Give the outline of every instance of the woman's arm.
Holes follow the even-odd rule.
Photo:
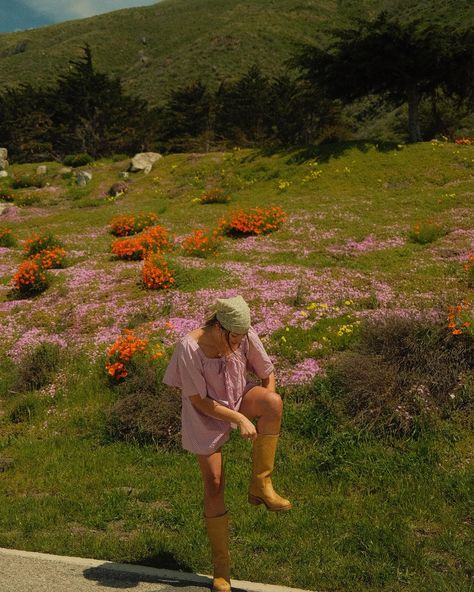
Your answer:
[[[202,399],[199,394],[190,396],[191,404],[199,411],[206,415],[225,421],[235,423],[239,428],[241,436],[248,439],[255,439],[257,435],[256,429],[253,423],[244,415],[236,411],[229,409],[223,405],[221,405],[209,397]]]
[[[262,379],[262,386],[274,392],[275,392],[276,386],[275,375],[273,371],[269,376],[264,379]]]

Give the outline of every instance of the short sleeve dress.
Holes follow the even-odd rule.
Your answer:
[[[237,428],[235,424],[205,415],[196,409],[192,404],[190,397],[197,394],[203,399],[207,396],[219,403],[233,410],[238,410],[245,392],[257,384],[247,373],[252,372],[263,380],[274,371],[274,367],[260,339],[254,329],[250,327],[247,336],[242,340],[238,349],[227,357],[213,358],[207,357],[194,338],[187,334],[177,343],[163,379],[164,383],[181,389],[182,397],[181,428],[183,448],[196,454],[209,455],[219,449],[229,438],[231,428]]]

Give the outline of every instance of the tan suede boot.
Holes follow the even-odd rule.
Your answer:
[[[206,524],[207,532],[211,548],[214,569],[213,576],[213,583],[212,592],[231,592],[230,575],[229,533],[229,520],[228,511],[226,513],[220,516],[208,518],[204,516]]]
[[[271,511],[285,511],[291,509],[292,505],[290,501],[281,497],[274,491],[271,480],[271,476],[274,466],[275,454],[278,442],[279,435],[259,434],[253,444],[253,460],[252,477],[249,489],[248,498],[249,503],[255,505],[264,503],[267,509]]]

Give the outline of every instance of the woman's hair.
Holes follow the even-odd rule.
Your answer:
[[[225,333],[225,337],[230,350],[231,350],[234,355],[235,351],[232,348],[229,338],[230,331],[224,328],[218,320],[217,317],[217,313],[215,313],[209,318],[208,318],[204,325],[206,327],[219,326],[224,333]]]

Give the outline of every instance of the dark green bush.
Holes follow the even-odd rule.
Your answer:
[[[36,417],[39,412],[44,405],[37,395],[28,394],[21,397],[14,405],[8,415],[8,418],[11,422],[16,423],[29,422]]]
[[[6,202],[12,202],[14,201],[14,197],[11,191],[9,191],[6,189],[0,189],[0,200]]]
[[[41,188],[46,185],[46,180],[43,175],[30,174],[32,175],[27,175],[17,176],[13,177],[11,181],[11,187],[15,189],[24,188],[34,187]]]
[[[38,235],[34,234],[31,239],[27,239],[25,246],[26,250],[24,255],[29,258],[39,253],[44,250],[49,250],[53,249],[57,247],[63,247],[63,243],[60,241],[50,233],[42,235]]]
[[[14,237],[10,228],[4,226],[0,226],[0,247],[6,247],[8,248],[15,247],[17,243],[16,238]]]
[[[108,437],[114,440],[120,440],[142,444],[150,444],[167,449],[176,449],[180,447],[180,430],[181,398],[179,392],[175,389],[162,384],[163,367],[158,363],[152,364],[144,357],[136,356],[129,365],[129,374],[125,380],[113,388],[119,397],[117,401],[106,413],[106,429]]]
[[[40,389],[51,382],[60,366],[62,361],[63,350],[59,345],[47,342],[43,342],[32,349],[25,355],[18,366],[18,370],[16,382],[14,386],[14,390],[19,391],[28,391]]]
[[[63,159],[63,164],[66,166],[78,167],[87,165],[93,162],[93,158],[89,154],[85,153],[80,153],[78,154],[66,155]]]
[[[474,406],[474,339],[467,334],[452,335],[443,319],[439,321],[404,318],[393,315],[377,321],[366,321],[361,324],[359,341],[352,351],[341,352],[328,369],[328,374],[336,391],[342,395],[345,411],[357,426],[378,433],[386,434],[415,435],[432,429],[441,419],[450,415],[453,410],[471,410]]]

